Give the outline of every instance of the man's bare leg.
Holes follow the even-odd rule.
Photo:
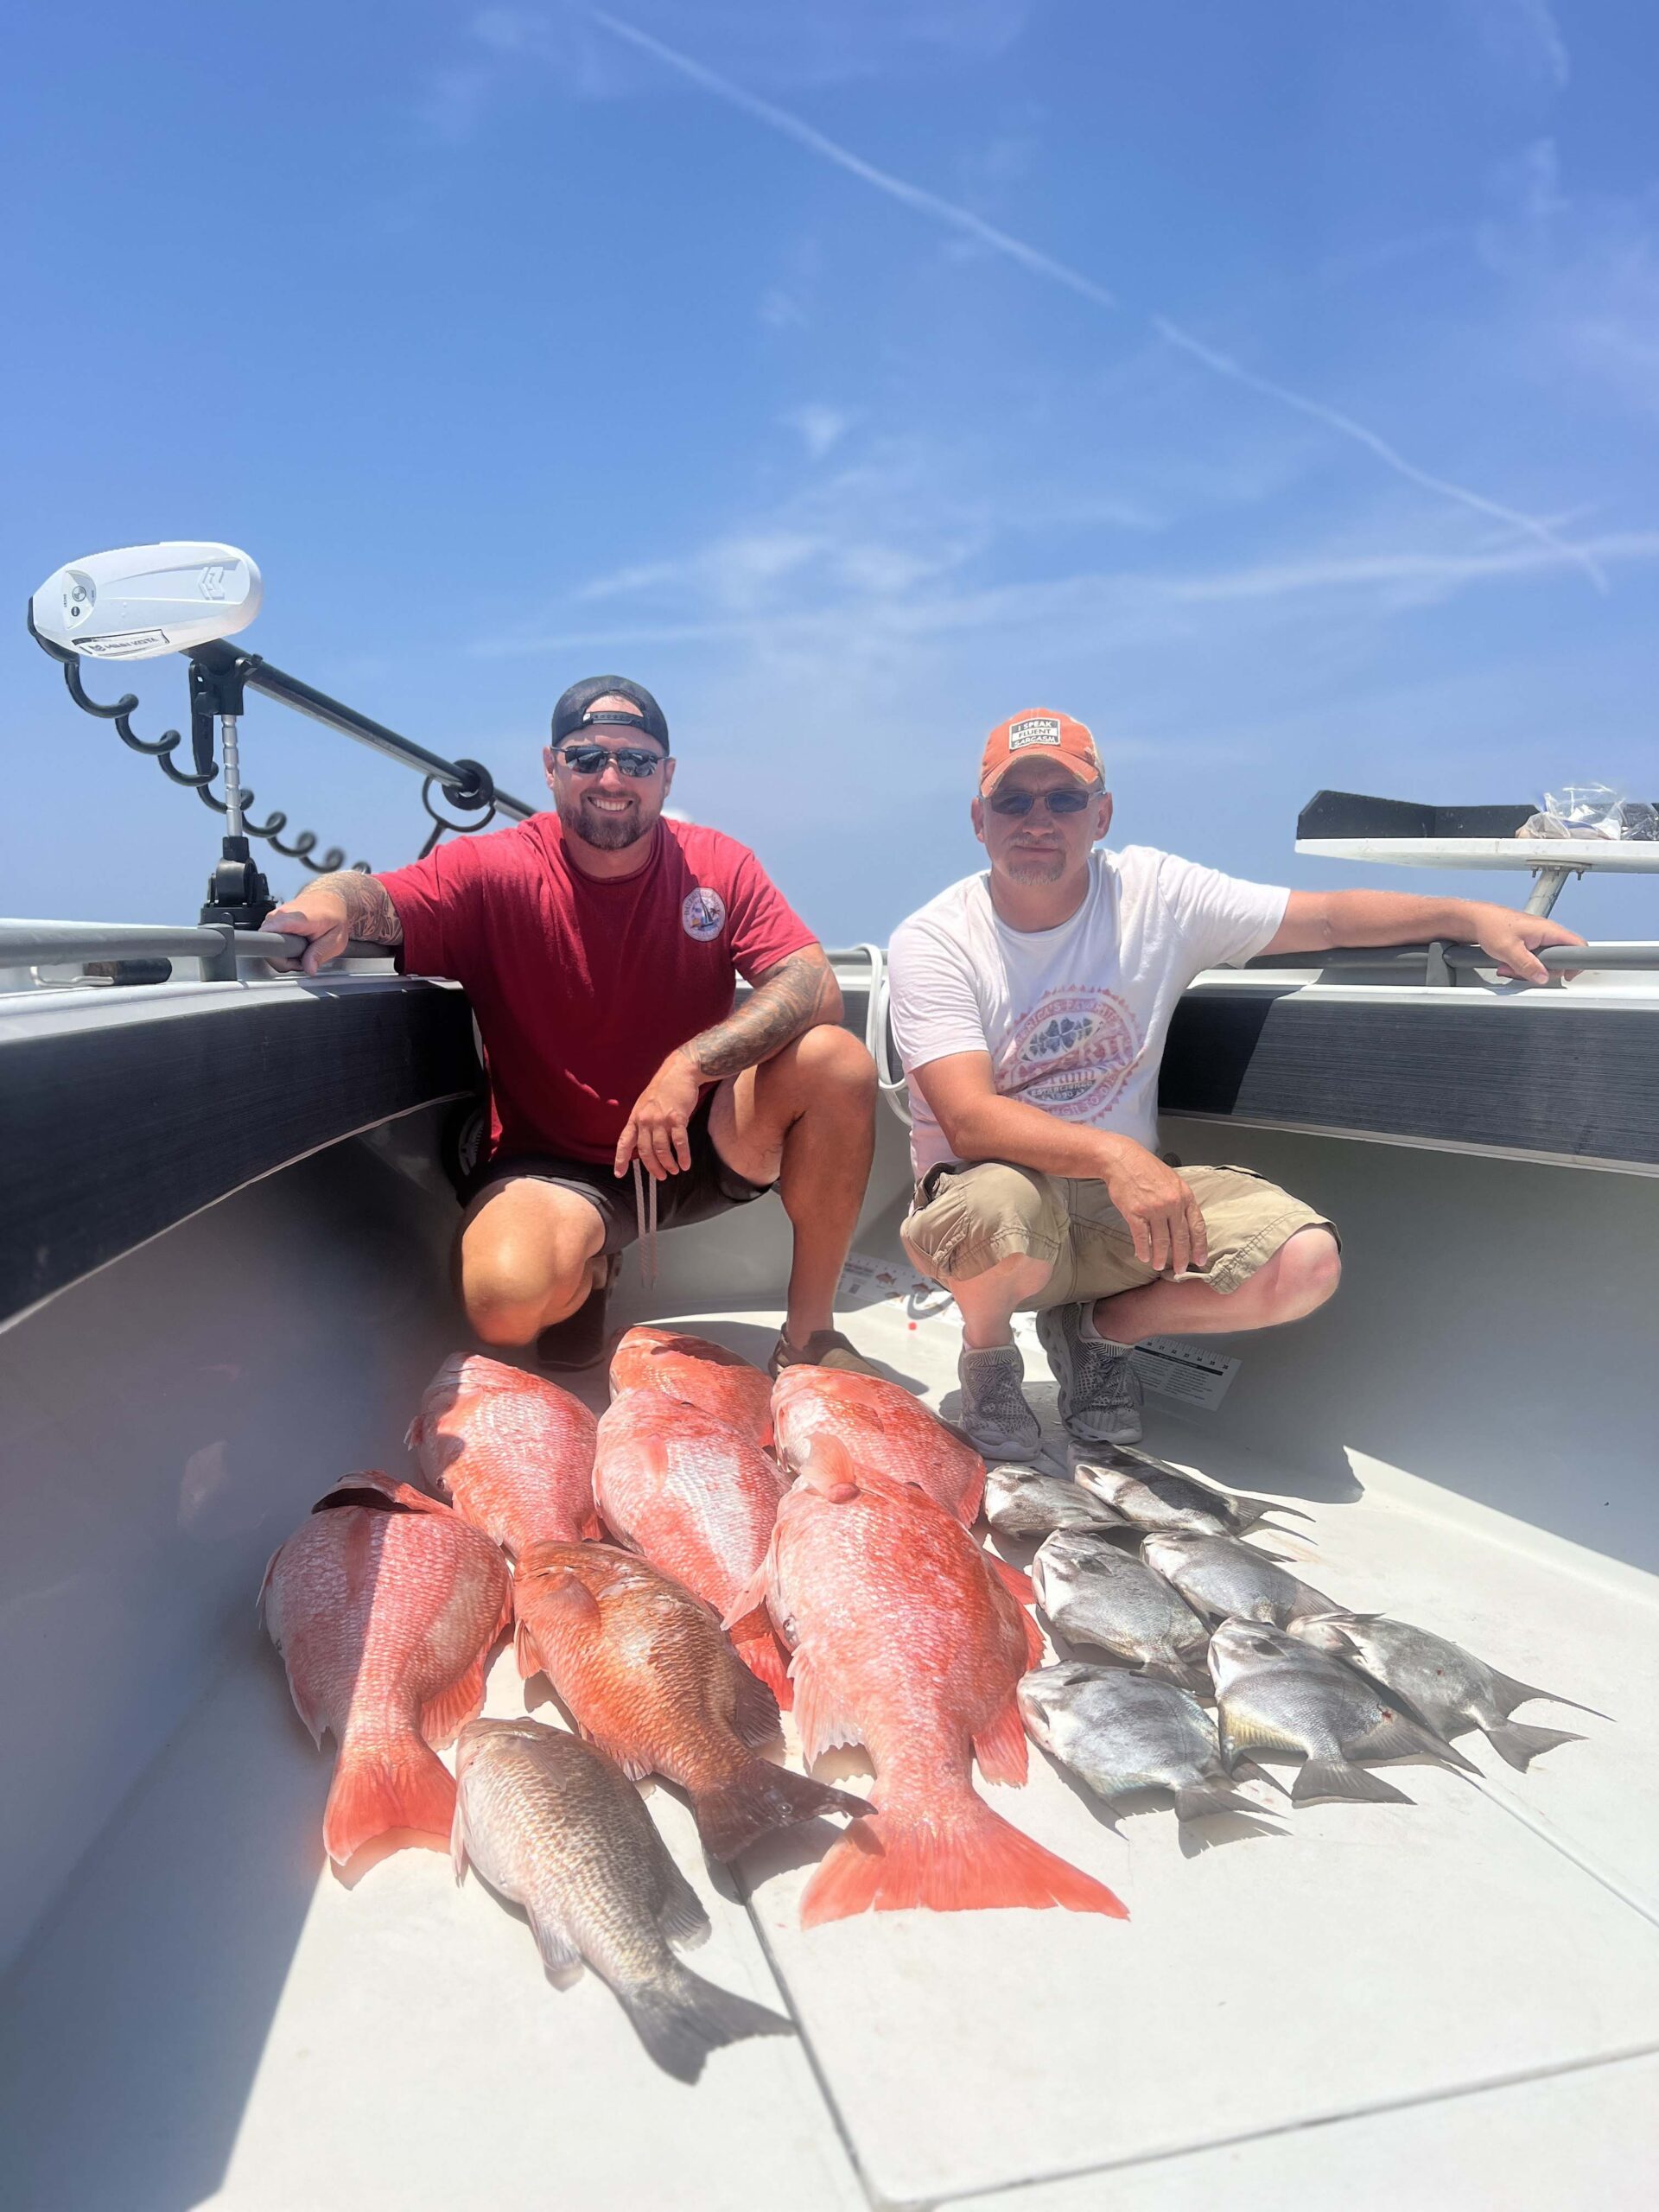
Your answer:
[[[790,1345],[799,1351],[815,1333],[832,1328],[836,1294],[868,1184],[874,1140],[875,1074],[870,1055],[849,1032],[826,1025],[810,1029],[770,1059],[720,1084],[710,1114],[709,1131],[716,1149],[729,1168],[757,1184],[775,1181],[795,1234],[784,1333]]]
[[[493,1185],[471,1203],[463,1218],[457,1245],[457,1282],[468,1323],[482,1341],[498,1347],[520,1347],[534,1342],[540,1332],[574,1313],[604,1276],[604,1224],[597,1208],[574,1191],[524,1176]]]
[[[1302,1319],[1328,1300],[1338,1287],[1342,1267],[1336,1239],[1327,1229],[1312,1226],[1295,1230],[1276,1254],[1234,1292],[1224,1295],[1202,1281],[1164,1279],[1095,1302],[1092,1320],[1098,1336],[1109,1342],[1129,1346],[1159,1334],[1188,1335],[1249,1331]]]
[[[1016,1253],[970,1277],[955,1280],[934,1276],[950,1294],[962,1314],[963,1346],[971,1351],[991,1349],[1013,1344],[1012,1319],[1016,1309],[1039,1295],[1052,1270],[1050,1261]],[[931,1276],[931,1266],[906,1245],[906,1249],[920,1273]]]

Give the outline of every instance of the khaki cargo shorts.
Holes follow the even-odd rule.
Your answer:
[[[1116,1294],[1158,1279],[1154,1269],[1135,1257],[1129,1230],[1100,1180],[1061,1179],[998,1161],[932,1168],[917,1187],[902,1235],[913,1253],[935,1280],[969,1280],[1003,1259],[1018,1255],[1047,1259],[1054,1268],[1042,1293],[1025,1304],[1033,1310]],[[1224,1295],[1236,1290],[1300,1229],[1334,1226],[1312,1208],[1251,1172],[1236,1166],[1197,1165],[1179,1169],[1198,1201],[1208,1231],[1209,1263],[1182,1280],[1203,1281]]]

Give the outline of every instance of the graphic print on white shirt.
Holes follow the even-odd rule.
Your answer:
[[[1129,1075],[1141,1040],[1125,1002],[1110,990],[1062,988],[1047,992],[1016,1027],[1014,1081],[1007,1087],[1026,1100],[1065,1119],[1093,1120],[1116,1098]]]
[[[1245,962],[1263,950],[1281,925],[1287,891],[1245,881],[1146,847],[1092,855],[1090,887],[1077,912],[1054,930],[1016,931],[997,918],[983,873],[952,885],[899,927],[890,944],[891,1010],[895,1039],[907,1075],[940,1058],[970,1051],[989,1054],[995,1090],[1070,1121],[1114,1130],[1155,1148],[1157,1077],[1170,1021],[1183,990],[1205,969]],[[955,1155],[912,1081],[912,1162],[917,1177]]]

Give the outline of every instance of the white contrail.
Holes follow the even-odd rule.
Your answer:
[[[598,9],[587,10],[591,20],[615,37],[656,59],[683,78],[913,211],[930,218],[1103,308],[1118,309],[1122,304],[1109,289],[1087,276],[952,203],[863,159],[786,110],[752,92],[636,26]],[[1154,313],[1147,320],[1160,336],[1212,373],[1275,401],[1363,448],[1403,480],[1532,537],[1578,565],[1599,589],[1607,589],[1606,575],[1592,556],[1561,536],[1548,523],[1420,467],[1376,432],[1340,411],[1261,376],[1204,344],[1163,315]]]

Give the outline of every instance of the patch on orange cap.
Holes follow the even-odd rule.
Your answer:
[[[1103,782],[1103,771],[1096,745],[1087,726],[1070,716],[1044,708],[1022,711],[990,731],[982,758],[979,788],[982,795],[990,791],[1010,766],[1024,755],[1053,758],[1084,783]]]

